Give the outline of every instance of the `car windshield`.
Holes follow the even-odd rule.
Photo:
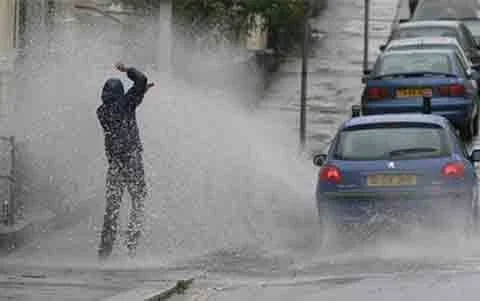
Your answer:
[[[457,38],[457,32],[453,28],[445,27],[412,27],[410,28],[402,28],[394,32],[392,37],[394,40],[399,39],[413,38],[424,37],[448,37]]]
[[[375,75],[380,76],[392,74],[414,73],[421,72],[432,72],[448,74],[452,74],[454,73],[452,65],[448,55],[444,53],[420,52],[406,52],[404,53],[391,53],[383,57],[376,66]]]
[[[356,128],[344,130],[339,133],[336,146],[334,153],[334,158],[341,160],[393,160],[445,157],[451,155],[451,148],[444,130],[440,127],[428,124],[420,125],[384,124],[386,125],[364,128]]]

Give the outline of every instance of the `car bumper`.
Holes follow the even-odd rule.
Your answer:
[[[458,189],[433,193],[429,192],[381,193],[357,193],[353,192],[345,193],[321,193],[317,194],[317,203],[320,216],[327,213],[338,224],[363,224],[368,223],[380,216],[393,219],[397,219],[407,221],[411,219],[424,219],[428,218],[439,219],[459,214],[465,217],[472,209],[473,191],[466,189]]]

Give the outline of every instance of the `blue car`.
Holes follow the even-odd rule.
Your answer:
[[[394,50],[382,53],[378,58],[373,69],[365,79],[365,86],[362,94],[361,107],[363,115],[370,115],[394,113],[409,113],[422,112],[422,99],[425,93],[431,94],[432,100],[432,113],[446,117],[459,130],[463,140],[471,140],[473,136],[478,134],[479,100],[477,83],[478,73],[471,69],[466,69],[455,50],[450,49],[420,49],[416,50]]]
[[[455,216],[455,221],[466,227],[476,225],[478,214],[478,194],[477,177],[473,162],[480,161],[480,149],[468,154],[464,144],[449,121],[441,116],[426,114],[387,114],[356,117],[344,122],[329,147],[328,153],[314,155],[314,164],[320,167],[316,192],[318,212],[325,231],[333,224],[335,228],[368,224],[382,216],[406,222],[424,220],[429,225],[438,225]]]

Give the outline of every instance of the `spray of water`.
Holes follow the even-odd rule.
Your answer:
[[[146,97],[137,115],[145,148],[145,160],[149,189],[146,231],[143,247],[139,252],[139,258],[148,258],[149,263],[203,254],[220,249],[237,249],[247,245],[256,250],[288,247],[291,241],[311,240],[296,233],[295,225],[316,224],[312,181],[314,172],[309,162],[297,155],[297,144],[291,131],[292,125],[273,124],[267,115],[253,112],[244,104],[251,104],[255,87],[248,84],[260,75],[251,72],[251,66],[239,64],[225,64],[218,51],[207,55],[191,54],[190,69],[195,71],[188,82],[173,78],[168,74],[152,67],[151,56],[128,52],[143,47],[150,47],[151,35],[136,31],[122,32],[108,24],[89,25],[70,23],[53,26],[54,36],[39,29],[31,35],[44,44],[29,43],[18,74],[17,83],[20,89],[12,127],[22,147],[21,154],[23,184],[22,195],[29,206],[57,208],[58,204],[76,207],[87,205],[91,210],[82,223],[64,230],[48,233],[12,256],[19,258],[27,256],[35,263],[56,264],[63,257],[65,262],[86,263],[96,261],[95,254],[104,206],[104,177],[106,162],[104,158],[102,132],[95,115],[101,87],[108,76],[119,76],[112,68],[113,63],[126,57],[137,59],[124,63],[140,66],[157,85]],[[242,86],[242,89],[219,89],[218,83],[223,83],[227,77],[231,86]],[[223,46],[221,54],[239,52],[237,48]],[[129,207],[127,197],[123,206],[122,225]],[[218,69],[219,60],[223,65],[220,72],[209,71]],[[147,28],[154,29],[154,21]],[[120,241],[117,249],[123,249]]]

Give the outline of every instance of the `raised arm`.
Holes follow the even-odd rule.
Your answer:
[[[125,95],[125,99],[130,106],[131,104],[134,108],[141,104],[143,100],[145,94],[148,90],[154,84],[149,84],[147,78],[145,74],[132,67],[127,68],[122,64],[120,63],[116,65],[117,69],[122,72],[126,72],[129,79],[133,81],[133,86],[129,89]]]

